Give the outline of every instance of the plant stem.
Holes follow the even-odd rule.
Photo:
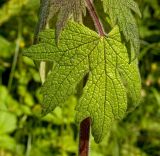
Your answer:
[[[100,36],[105,36],[105,32],[103,27],[96,12],[95,8],[92,2],[90,1],[92,0],[86,0],[86,4],[91,17],[92,17],[94,24]]]
[[[91,122],[89,117],[85,119],[81,122],[80,126],[80,130],[79,143],[79,156],[88,156],[89,152],[89,142],[90,130],[90,126]]]
[[[30,133],[28,136],[27,145],[27,147],[25,156],[29,156],[30,155],[32,143],[31,144],[32,140],[32,137]]]
[[[90,130],[91,120],[89,117],[85,119],[81,122],[80,127],[79,145],[79,156],[88,156],[89,154],[89,146]],[[92,17],[94,24],[100,36],[105,36],[105,32],[103,27],[100,21],[93,4],[92,4],[91,0],[86,0],[86,4],[91,17]]]
[[[19,18],[18,21],[18,33],[16,41],[15,53],[13,59],[11,70],[8,82],[8,87],[9,93],[11,91],[13,79],[14,78],[14,74],[16,67],[18,57],[20,48],[20,44],[21,34],[21,26],[22,28],[21,24],[21,20]]]

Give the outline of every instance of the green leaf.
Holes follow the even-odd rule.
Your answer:
[[[102,0],[103,2],[104,8],[105,10],[108,14],[109,15],[113,26],[116,24],[118,24],[120,28],[120,31],[122,31],[125,38],[128,43],[129,43],[130,49],[129,51],[130,59],[132,59],[135,57],[130,55],[132,55],[131,53],[132,49],[135,53],[137,55],[139,52],[140,45],[139,38],[138,28],[135,20],[133,15],[131,11],[135,12],[137,14],[141,17],[141,14],[137,4],[132,0]]]
[[[10,137],[9,135],[3,134],[4,135],[0,135],[0,148],[3,149],[11,150],[11,151],[15,152],[16,146],[16,140],[15,142],[14,138]]]
[[[58,38],[62,30],[65,26],[67,22],[71,15],[72,15],[75,21],[77,22],[81,22],[82,20],[82,13],[86,14],[85,13],[85,1],[83,0],[50,0],[50,18],[51,18],[56,15],[57,11],[58,13],[58,17],[56,25],[56,40],[58,40]]]
[[[130,64],[128,64],[129,61],[127,51],[125,47],[121,42],[120,32],[117,26],[105,37],[101,37],[95,32],[80,24],[69,22],[64,30],[61,34],[58,46],[56,45],[54,35],[54,30],[47,29],[39,35],[41,39],[39,44],[31,46],[29,49],[25,50],[24,55],[28,56],[35,60],[54,61],[55,65],[46,80],[42,88],[42,93],[44,97],[43,104],[43,111],[45,115],[50,112],[58,106],[63,106],[64,102],[69,98],[69,96],[75,93],[75,88],[82,78],[87,74],[89,75],[86,85],[83,90],[83,93],[76,107],[76,121],[80,122],[87,117],[91,116],[92,122],[92,133],[96,142],[100,142],[108,131],[115,120],[120,119],[124,116],[127,106],[127,94],[131,96],[134,102],[138,104],[140,97],[140,79],[137,64],[137,60],[135,60]]]
[[[0,25],[1,25],[5,22],[11,17],[14,15],[20,14],[18,13],[20,12],[22,7],[27,4],[28,0],[20,0],[22,1],[16,0],[8,0],[10,1],[6,1],[4,5],[0,8]]]
[[[16,129],[17,125],[16,126],[17,122],[17,119],[15,115],[7,111],[0,110],[0,134],[8,133],[12,132]]]
[[[1,36],[0,37],[0,44],[1,42],[0,47],[1,51],[0,56],[2,58],[10,58],[11,56],[11,49],[14,47],[12,47],[10,42]]]

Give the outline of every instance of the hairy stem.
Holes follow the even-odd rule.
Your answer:
[[[80,125],[80,129],[79,144],[79,156],[88,156],[89,152],[89,143],[90,129],[90,122],[91,124],[90,118],[87,118],[83,120]]]
[[[100,36],[105,36],[105,32],[103,27],[96,12],[95,8],[92,2],[90,1],[92,0],[86,0],[86,4],[91,17],[92,17],[94,24]]]

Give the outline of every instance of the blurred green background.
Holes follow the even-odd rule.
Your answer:
[[[43,118],[40,118],[40,113],[41,109],[40,102],[42,98],[40,94],[40,88],[41,84],[39,74],[33,63],[33,61],[26,57],[22,57],[22,50],[32,44],[34,30],[37,20],[37,15],[39,7],[39,0],[0,0],[0,156],[73,156],[77,155],[78,145],[78,128],[74,121],[74,107],[77,101],[76,97],[72,96],[66,103],[63,109],[58,108],[52,113]],[[129,112],[123,120],[114,125],[110,134],[99,145],[95,144],[92,137],[90,148],[91,156],[160,156],[160,0],[140,0],[138,1],[142,14],[142,19],[137,19],[140,33],[141,43],[141,49],[139,57],[140,63],[139,65],[142,79],[142,97],[141,104],[134,109],[133,112]]]

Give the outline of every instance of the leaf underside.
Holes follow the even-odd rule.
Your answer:
[[[30,57],[35,60],[54,61],[55,65],[51,72],[48,76],[41,90],[44,98],[43,101],[43,113],[46,114],[50,112],[58,106],[62,106],[69,96],[75,93],[75,89],[80,80],[88,73],[89,75],[87,83],[83,90],[83,93],[76,107],[76,121],[79,123],[87,117],[91,117],[92,123],[92,133],[97,143],[100,142],[109,130],[114,121],[123,117],[126,111],[127,105],[127,95],[129,95],[135,103],[139,103],[140,95],[140,87],[141,89],[139,73],[137,65],[137,60],[135,60],[130,64],[128,64],[129,61],[127,51],[125,47],[121,42],[119,29],[116,25],[111,32],[106,37],[101,37],[95,32],[82,25],[72,22],[68,22],[65,29],[61,33],[58,47],[56,44],[54,36],[54,30],[49,29],[40,33],[40,43],[32,46],[24,52],[24,55]]]
[[[78,22],[78,23],[82,21],[82,16],[83,12],[85,15],[85,1],[83,0],[50,0],[50,11],[49,18],[51,18],[56,15],[57,12],[58,14],[58,18],[56,24],[56,41],[58,41],[59,36],[62,30],[65,26],[67,22],[71,15],[73,16],[74,20],[74,21]]]
[[[139,52],[140,45],[139,38],[138,28],[135,20],[133,15],[131,11],[135,12],[135,13],[141,17],[141,14],[138,6],[134,0],[102,0],[105,12],[109,15],[113,26],[116,24],[118,24],[120,28],[120,31],[122,31],[125,38],[128,43],[129,43],[130,49],[129,53],[130,59],[134,59],[137,55]],[[132,56],[132,52],[131,54],[132,49],[134,51],[135,55]]]
[[[46,26],[47,21],[49,13],[49,4],[50,6],[49,0],[40,0],[40,6],[39,19],[37,24],[36,27],[34,35],[34,43],[37,43],[38,42],[38,38],[39,32],[43,30]]]

